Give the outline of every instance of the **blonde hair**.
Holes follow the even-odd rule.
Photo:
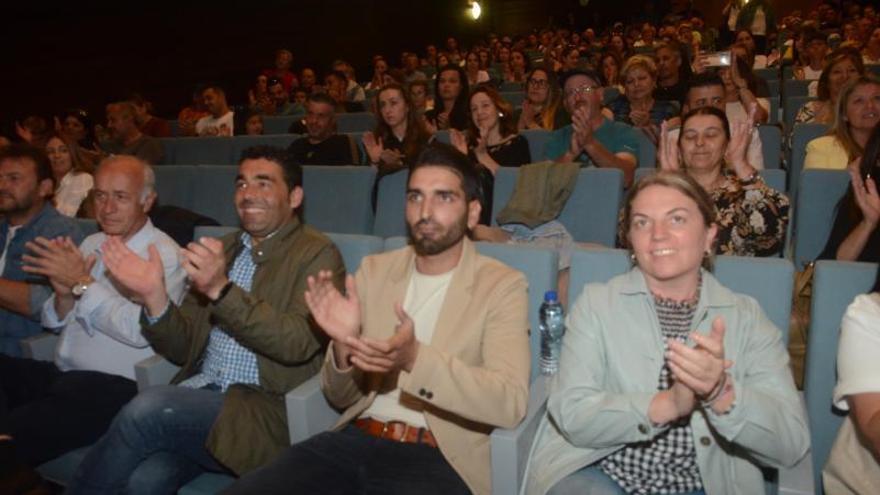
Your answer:
[[[835,107],[834,119],[832,125],[827,134],[827,135],[834,136],[847,153],[848,162],[863,154],[864,150],[855,140],[852,134],[846,115],[847,104],[852,94],[858,86],[875,85],[880,86],[880,79],[872,75],[864,75],[847,83],[842,89]]]

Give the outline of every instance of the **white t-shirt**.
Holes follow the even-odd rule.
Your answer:
[[[833,393],[833,402],[839,409],[848,410],[846,396],[871,392],[880,392],[880,319],[880,295],[873,293],[857,296],[847,309],[842,320],[837,360],[838,381]]]
[[[412,319],[415,325],[415,336],[420,343],[430,344],[442,305],[453,274],[455,270],[439,275],[427,275],[419,273],[414,267],[402,308]],[[370,417],[383,422],[397,420],[418,427],[427,427],[420,400],[408,395],[401,395],[401,389],[398,387],[390,391],[378,394],[370,407],[363,412],[361,417]]]
[[[766,35],[767,28],[766,21],[766,16],[763,7],[758,7],[755,11],[751,27],[751,34],[758,36],[762,36]]]
[[[7,234],[5,244],[3,250],[2,255],[0,255],[0,274],[2,274],[5,270],[6,257],[8,250],[10,244],[16,233],[21,227],[21,225],[15,226],[10,225]]]
[[[818,80],[822,73],[822,69],[817,70],[813,69],[808,65],[803,67],[804,77],[805,80]]]
[[[196,133],[200,136],[234,136],[234,112],[230,111],[217,119],[211,115],[203,117],[196,122]]]

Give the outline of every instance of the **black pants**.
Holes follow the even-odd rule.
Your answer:
[[[13,436],[16,454],[21,461],[34,466],[57,457],[66,452],[95,442],[105,431],[120,408],[138,394],[135,381],[120,376],[92,371],[75,371],[63,372],[50,362],[11,357],[0,354],[0,433]]]
[[[370,436],[350,424],[338,432],[324,432],[287,449],[273,462],[244,476],[223,493],[228,494],[335,494],[392,495],[396,494],[439,495],[469,494],[469,489],[445,459],[439,449],[421,444],[402,443]]]

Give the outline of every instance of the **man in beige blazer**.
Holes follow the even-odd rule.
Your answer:
[[[424,494],[491,493],[489,435],[494,427],[513,428],[524,416],[528,398],[529,356],[526,282],[523,275],[495,260],[479,255],[466,234],[480,219],[479,188],[474,167],[465,156],[447,145],[431,144],[411,168],[406,197],[406,218],[411,246],[365,258],[356,276],[347,276],[345,296],[333,287],[331,274],[323,272],[310,280],[305,299],[315,319],[332,339],[322,370],[322,389],[330,402],[344,411],[334,430],[315,436],[288,449],[275,462],[242,478],[226,493],[329,493]]]

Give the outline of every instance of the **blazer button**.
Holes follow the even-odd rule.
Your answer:
[[[425,393],[426,398],[430,400],[431,399],[433,398],[433,393],[431,391],[427,391],[426,395]]]
[[[418,392],[419,395],[424,397],[426,394],[426,390],[424,388],[420,388]]]
[[[700,441],[701,445],[706,446],[708,446],[707,447],[711,445],[711,440],[708,436],[704,436],[700,438]]]
[[[647,425],[643,424],[639,424],[638,427],[638,431],[643,434],[647,434],[649,431],[649,429]]]

